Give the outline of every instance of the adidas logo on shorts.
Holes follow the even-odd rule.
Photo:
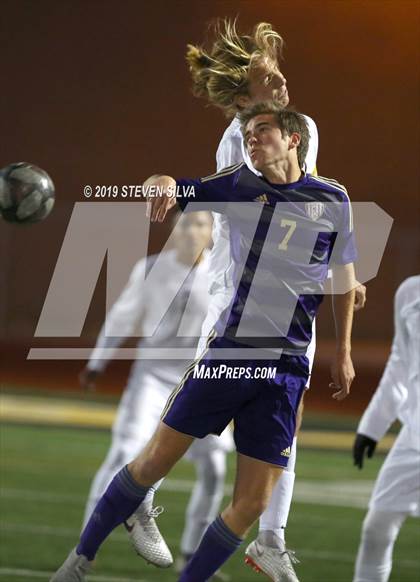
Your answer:
[[[291,453],[291,450],[290,446],[286,448],[281,452],[281,456],[290,457]]]
[[[269,202],[268,198],[266,194],[262,194],[254,199],[254,201],[258,201],[264,204],[269,204]]]

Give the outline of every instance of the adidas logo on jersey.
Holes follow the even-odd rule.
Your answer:
[[[269,204],[269,201],[266,194],[262,194],[254,199],[254,201],[258,201],[264,204]]]
[[[281,456],[290,457],[291,453],[291,448],[290,446],[288,447],[281,452]]]

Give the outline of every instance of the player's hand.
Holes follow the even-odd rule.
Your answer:
[[[366,301],[366,294],[367,290],[365,285],[358,283],[357,282],[358,286],[355,289],[355,294],[354,311],[357,311],[363,309],[365,305]]]
[[[373,456],[377,443],[375,440],[360,433],[357,433],[353,446],[353,453],[354,465],[359,467],[361,470],[363,466],[363,461],[366,450],[367,452],[367,457],[370,458]]]
[[[152,222],[162,222],[165,218],[167,213],[176,203],[175,193],[176,189],[176,182],[171,176],[155,175],[147,179],[143,185],[143,191],[146,195],[147,203],[146,216],[150,218]]]
[[[350,388],[355,376],[355,372],[349,351],[343,353],[339,352],[336,356],[331,366],[331,373],[332,381],[329,386],[331,388],[335,390],[332,397],[337,400],[342,400],[348,396],[350,392]]]
[[[81,386],[85,391],[90,392],[96,390],[96,385],[97,379],[100,374],[100,372],[96,370],[92,370],[86,367],[79,373],[79,382]]]

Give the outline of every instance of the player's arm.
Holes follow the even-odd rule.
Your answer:
[[[351,356],[351,335],[353,319],[356,281],[354,267],[354,261],[358,258],[354,236],[352,207],[345,186],[337,185],[339,192],[338,203],[334,208],[337,236],[330,256],[332,295],[332,303],[336,333],[336,349],[331,368],[332,386],[336,391],[332,394],[334,399],[341,400],[348,396],[355,374]]]
[[[308,152],[305,160],[307,172],[315,176],[318,176],[317,157],[319,142],[318,130],[316,124],[313,119],[308,116],[305,116],[306,121],[309,129],[310,137]],[[354,310],[357,311],[364,308],[366,301],[366,295],[367,291],[366,286],[356,281],[355,295]]]
[[[369,458],[373,455],[377,442],[383,437],[393,422],[397,419],[399,409],[407,397],[406,379],[408,367],[407,356],[408,351],[406,346],[405,331],[401,313],[404,304],[403,299],[403,289],[400,287],[396,294],[394,302],[394,335],[391,352],[379,385],[360,421],[354,443],[353,452],[354,464],[361,469],[366,451]]]
[[[103,373],[108,363],[119,346],[131,335],[138,325],[144,312],[144,299],[142,291],[146,265],[146,258],[137,263],[132,272],[129,280],[121,294],[108,313],[106,323],[102,327],[95,346],[88,363],[79,375],[79,380],[82,387],[87,390],[93,390],[99,375]]]
[[[350,392],[350,388],[355,376],[354,368],[351,357],[351,335],[353,319],[355,290],[354,289],[355,284],[354,267],[352,263],[341,265],[333,265],[332,272],[332,279],[333,293],[332,298],[334,319],[336,334],[336,348],[331,367],[332,387],[336,390],[333,394],[333,398],[340,400],[344,399]],[[338,292],[346,289],[349,291],[343,292]]]
[[[149,178],[143,185],[143,191],[147,198],[148,207],[147,214],[153,222],[162,222],[165,218],[168,211],[177,203],[180,209],[184,211],[190,202],[200,203],[200,210],[214,210],[221,213],[230,195],[236,186],[242,164],[237,164],[218,173],[200,179],[181,179],[175,180],[172,176],[162,175],[156,175]],[[190,211],[199,210],[191,206]]]

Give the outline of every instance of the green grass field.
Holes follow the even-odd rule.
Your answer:
[[[12,581],[47,580],[49,575],[60,563],[77,540],[85,499],[91,478],[104,457],[109,443],[109,432],[99,430],[24,426],[9,424],[1,429],[1,534],[0,579]],[[360,528],[365,511],[362,506],[384,457],[378,456],[361,472],[354,470],[348,453],[300,449],[298,453],[296,497],[287,529],[288,546],[294,549],[302,562],[295,567],[302,582],[328,582],[351,581],[354,559],[358,543]],[[173,570],[159,570],[147,565],[132,552],[121,528],[114,533],[101,550],[92,580],[114,581],[161,582],[177,580]],[[183,460],[170,475],[169,483],[158,494],[158,503],[165,506],[166,511],[160,519],[161,530],[176,555],[191,481],[194,477],[194,468]],[[395,549],[392,582],[414,582],[420,580],[420,538],[418,521],[409,518],[403,529]],[[243,565],[243,551],[239,551],[224,568],[235,582],[250,582],[266,579]],[[234,460],[230,459],[228,483],[232,482]]]

